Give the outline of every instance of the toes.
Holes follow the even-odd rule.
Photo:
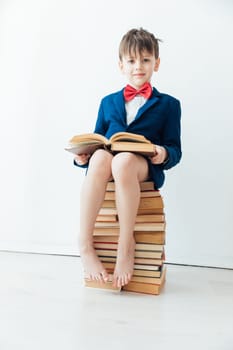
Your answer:
[[[101,273],[98,273],[96,276],[96,281],[100,282],[101,284],[103,282],[103,278]]]
[[[101,274],[101,278],[103,282],[108,282],[109,280],[109,276],[106,271],[102,271]]]
[[[127,276],[127,274],[123,276],[122,279],[122,286],[126,285],[127,283],[128,285],[129,280]]]
[[[127,275],[127,285],[129,283],[132,277],[132,275],[133,274],[129,273]]]
[[[118,275],[113,276],[113,280],[112,282],[114,287],[118,287],[119,288],[123,287],[123,286],[128,284],[131,278],[131,274],[129,273],[127,274],[125,274],[121,276],[116,276]]]
[[[118,278],[115,274],[113,277],[112,283],[114,287],[117,287],[118,285]]]
[[[119,288],[123,287],[125,283],[124,282],[124,276],[120,276],[119,278],[118,276],[118,286]]]
[[[87,280],[92,280],[92,278],[90,274],[86,273],[84,273],[84,278]]]
[[[117,277],[117,279],[116,284],[119,289],[122,285],[121,282],[121,277]]]
[[[103,271],[97,272],[89,272],[89,273],[85,271],[84,272],[84,277],[86,280],[100,282],[102,283],[107,282],[109,281],[109,277],[108,273],[104,270]]]
[[[118,276],[116,280],[117,286],[118,287],[122,287],[126,285],[130,282],[131,278],[132,275],[130,273],[126,273],[128,274],[124,274],[123,276]]]
[[[91,275],[91,279],[101,283],[105,283],[108,282],[109,278],[109,277],[106,271],[101,271],[103,272],[99,272],[95,274],[93,274]]]
[[[124,277],[123,282],[124,284],[122,285],[124,285],[128,284],[129,280],[127,276],[127,273]]]

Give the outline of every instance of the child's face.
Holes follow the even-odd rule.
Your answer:
[[[141,54],[137,53],[138,54],[133,54],[133,53],[123,56],[121,61],[119,63],[120,68],[122,72],[126,77],[130,85],[137,89],[138,89],[146,82],[150,82],[152,76],[154,71],[157,71],[159,67],[160,59],[156,59],[152,54],[144,50]]]

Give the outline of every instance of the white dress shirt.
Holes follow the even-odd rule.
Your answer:
[[[126,116],[127,124],[128,126],[135,118],[139,109],[140,108],[142,107],[147,100],[147,99],[140,95],[137,95],[131,100],[125,103],[126,112]]]

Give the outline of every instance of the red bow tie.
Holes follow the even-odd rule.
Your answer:
[[[152,88],[150,83],[146,82],[139,90],[137,90],[131,86],[129,85],[126,86],[124,90],[124,97],[126,102],[127,102],[133,99],[136,95],[140,95],[147,99],[151,96],[152,92]]]

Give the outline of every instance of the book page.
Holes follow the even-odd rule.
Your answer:
[[[96,150],[101,148],[105,148],[107,146],[103,143],[99,142],[92,141],[94,142],[85,142],[77,144],[71,144],[66,147],[65,150],[70,152],[76,155],[83,154],[93,154]]]
[[[106,144],[106,145],[109,144],[109,140],[104,136],[100,134],[96,133],[87,133],[85,134],[79,134],[74,136],[69,140],[69,144],[76,144],[82,142],[87,142],[85,143],[96,141],[96,142],[100,142]]]
[[[111,143],[122,141],[140,142],[147,143],[152,143],[148,140],[142,135],[132,133],[124,132],[119,132],[115,134],[110,138]]]
[[[65,150],[68,151],[77,155],[80,154],[93,154],[97,149],[102,148],[108,148],[109,144],[109,140],[104,136],[100,134],[94,133],[85,133],[87,134],[82,134],[76,135],[71,138],[67,147],[65,147]]]

